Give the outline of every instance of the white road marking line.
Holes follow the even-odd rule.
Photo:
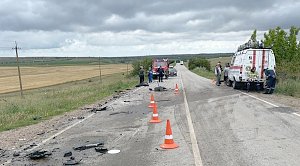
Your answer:
[[[300,117],[300,114],[296,113],[291,113],[293,114]]]
[[[182,79],[182,75],[180,75],[180,77],[182,88],[183,95],[185,108],[186,112],[186,115],[188,123],[189,131],[191,139],[193,155],[194,155],[195,165],[198,166],[203,166],[201,157],[200,152],[197,141],[195,133],[193,126],[191,117],[187,100],[186,96]]]
[[[80,123],[81,123],[86,120],[93,116],[95,113],[91,114],[85,118],[75,123],[70,126],[69,126],[57,133],[42,141],[41,143],[34,147],[28,150],[31,151],[39,147],[55,137],[59,136],[59,135],[73,127],[79,124]]]
[[[268,104],[272,106],[278,108],[276,107],[280,107],[276,105],[264,100],[249,94],[245,93],[241,91],[240,90],[241,93],[248,96],[263,102]]]
[[[257,97],[251,95],[243,92],[241,91],[240,90],[241,93],[253,98],[259,100],[268,104],[276,108],[280,107],[276,105],[264,100]],[[292,113],[292,114],[300,117],[300,114],[296,113]]]

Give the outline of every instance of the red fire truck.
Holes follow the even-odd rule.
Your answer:
[[[161,67],[164,71],[164,76],[166,72],[166,70],[170,69],[169,68],[169,60],[167,59],[154,59],[152,63],[153,78],[156,78],[157,77],[159,73],[158,72],[159,67]]]

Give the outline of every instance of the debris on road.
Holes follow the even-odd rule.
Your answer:
[[[46,133],[43,131],[39,133],[36,134],[38,135],[42,135]]]
[[[23,149],[25,151],[30,149],[35,146],[37,146],[37,144],[35,143],[30,144],[28,147],[27,147]]]
[[[72,152],[70,151],[64,153],[64,157],[68,157],[72,156]]]
[[[114,149],[116,150],[110,150],[106,153],[111,154],[115,154],[120,153],[120,150]]]
[[[145,82],[142,83],[135,86],[135,87],[148,86],[149,86],[149,84]]]
[[[117,112],[109,114],[110,115],[112,115],[123,114],[121,113],[126,114],[130,114],[130,112],[128,111],[120,111],[122,112]]]
[[[44,150],[45,151],[39,150],[37,151],[35,151],[29,154],[28,157],[33,160],[36,160],[44,158],[49,156],[53,154],[52,153]]]
[[[81,161],[83,159],[77,160],[75,160],[75,157],[69,157],[71,158],[62,164],[65,165],[78,165]]]
[[[95,151],[103,154],[104,154],[108,152],[108,149],[107,148],[97,147],[96,146]]]
[[[107,106],[103,107],[99,108],[95,107],[92,109],[92,112],[102,111],[106,111],[107,110]]]
[[[20,152],[19,151],[15,151],[13,154],[13,158],[14,157],[20,156]]]
[[[104,145],[104,143],[103,142],[99,142],[101,143],[90,144],[77,147],[73,148],[75,150],[79,150],[80,151],[92,148],[99,147],[103,147]]]
[[[160,86],[156,87],[155,86],[154,91],[167,91],[167,88]]]

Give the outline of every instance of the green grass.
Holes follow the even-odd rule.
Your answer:
[[[196,74],[209,79],[215,79],[215,76],[213,72],[211,71],[209,71],[204,68],[198,68],[198,67],[194,69],[193,68],[192,72],[196,73]]]
[[[275,93],[283,94],[286,95],[300,98],[300,80],[299,78],[297,79],[287,79],[283,81],[283,80],[278,82],[278,84],[277,84],[275,89]]]
[[[119,90],[123,90],[127,88],[131,88],[138,82],[137,79],[127,79],[121,74],[115,74],[111,75],[105,76],[102,79],[102,84],[100,84],[99,77],[92,78],[85,80],[77,81],[60,85],[32,90],[25,91],[23,100],[18,93],[0,94],[0,131],[8,130],[28,125],[37,123],[41,121],[76,109],[85,105],[93,103],[113,94]]]

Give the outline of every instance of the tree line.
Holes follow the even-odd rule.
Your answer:
[[[261,40],[262,44],[263,42],[264,47],[271,48],[272,48],[273,51],[275,55],[276,61],[276,71],[279,77],[284,78],[300,79],[300,44],[298,40],[297,42],[297,36],[299,33],[300,28],[293,26],[289,29],[289,32],[279,27],[273,28],[275,29],[270,29],[268,32],[264,33],[264,39]],[[256,43],[256,31],[255,29],[253,33],[251,36],[251,40]]]

